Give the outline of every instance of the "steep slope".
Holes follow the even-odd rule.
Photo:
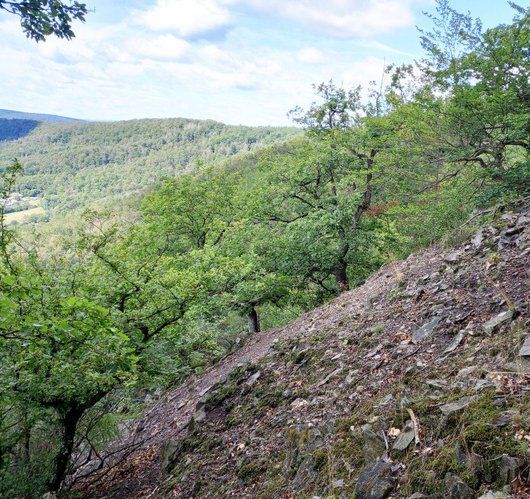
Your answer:
[[[497,212],[493,220],[457,249],[442,251],[438,246],[382,269],[362,286],[305,315],[284,328],[265,333],[184,386],[161,397],[115,448],[103,471],[78,482],[85,497],[353,497],[358,498],[417,497],[530,497],[529,474],[530,400],[530,198]]]

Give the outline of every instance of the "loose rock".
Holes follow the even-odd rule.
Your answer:
[[[441,320],[439,316],[425,324],[420,328],[413,333],[413,337],[412,339],[413,343],[417,343],[423,340],[433,333],[433,332]]]
[[[474,491],[457,475],[451,473],[447,473],[445,477],[445,484],[447,491],[448,497],[451,499],[473,499],[475,495]]]
[[[415,434],[414,427],[412,421],[408,421],[404,428],[401,431],[399,435],[394,444],[393,449],[395,451],[402,451],[406,450],[415,438]]]
[[[507,311],[503,312],[492,318],[482,325],[485,332],[489,335],[499,326],[504,323],[510,322],[513,317],[513,313],[512,309]]]
[[[526,339],[521,348],[519,352],[519,356],[526,357],[530,357],[530,334]]]
[[[448,416],[454,413],[462,410],[468,406],[476,397],[474,396],[466,396],[458,400],[441,406],[440,409],[445,416]]]
[[[356,499],[384,499],[388,497],[394,488],[394,480],[391,474],[391,465],[379,459],[375,464],[365,469],[360,475],[355,488],[355,495]]]

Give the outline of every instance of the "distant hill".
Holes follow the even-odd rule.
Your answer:
[[[46,122],[55,123],[78,122],[82,122],[83,120],[73,118],[54,115],[47,114],[31,113],[16,111],[12,110],[0,109],[0,119],[33,120],[31,121]]]
[[[38,126],[41,122],[36,120],[22,119],[8,119],[0,118],[0,141],[6,141],[15,140],[25,136]]]
[[[278,142],[301,133],[301,129],[291,128],[230,126],[218,122],[183,119],[147,119],[107,123],[84,122],[68,123],[39,123],[20,139],[0,141],[0,170],[17,157],[22,164],[25,172],[16,189],[26,195],[36,196],[41,202],[41,206],[49,211],[67,211],[78,208],[97,207],[109,202],[114,204],[125,197],[140,193],[164,176],[171,177],[192,169],[199,163],[211,164],[225,158]]]

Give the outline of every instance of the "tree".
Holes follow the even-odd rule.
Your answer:
[[[259,203],[262,207],[260,217],[273,223],[288,225],[289,236],[298,239],[298,253],[305,252],[303,274],[328,291],[330,287],[324,283],[330,275],[334,276],[336,287],[340,293],[350,288],[349,266],[362,239],[360,232],[363,217],[371,208],[376,185],[384,176],[382,165],[378,158],[387,146],[388,137],[392,132],[392,123],[386,119],[379,92],[367,106],[361,103],[360,88],[348,91],[329,83],[314,87],[321,101],[312,105],[307,112],[297,107],[291,114],[297,122],[306,127],[306,140],[286,145],[283,152],[271,155],[269,161],[265,163],[267,189],[262,189],[265,198]]]
[[[510,2],[516,13],[512,24],[499,26],[483,31],[480,21],[459,13],[450,7],[446,0],[439,0],[437,7],[437,15],[430,16],[434,28],[429,32],[422,31],[421,43],[429,56],[420,67],[430,81],[430,86],[437,97],[424,102],[429,113],[435,112],[433,135],[438,137],[439,150],[445,154],[445,161],[453,165],[453,176],[464,168],[477,167],[478,176],[485,180],[492,180],[503,191],[514,189],[520,193],[528,190],[528,180],[530,145],[530,121],[527,116],[530,103],[530,59],[528,55],[530,36],[530,8],[522,8]]]
[[[20,0],[14,1],[0,0],[0,9],[20,17],[21,21],[21,26],[27,37],[31,38],[38,42],[43,41],[50,35],[54,35],[60,38],[72,39],[75,35],[72,29],[72,23],[76,20],[83,22],[88,11],[85,3],[81,3],[77,1],[67,3],[59,0]]]
[[[149,239],[145,226],[120,228],[100,214],[89,213],[83,236],[62,253],[43,258],[36,247],[26,247],[4,223],[4,203],[0,203],[0,413],[2,417],[0,443],[0,495],[20,496],[20,487],[25,486],[24,473],[32,466],[39,466],[39,472],[30,495],[48,490],[56,491],[63,487],[65,477],[72,472],[72,455],[95,456],[103,462],[89,434],[76,438],[78,429],[89,413],[102,404],[114,390],[160,371],[159,357],[174,355],[180,337],[186,333],[186,317],[189,311],[200,309],[204,301],[227,287],[231,272],[223,257],[205,248],[188,248],[170,252],[165,240]],[[21,166],[15,161],[0,178],[0,200],[7,200]],[[50,447],[43,463],[33,451],[34,434],[47,432]],[[168,349],[163,353],[154,345],[158,341]],[[8,479],[18,473],[18,480]]]

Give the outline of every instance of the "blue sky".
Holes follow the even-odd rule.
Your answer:
[[[117,120],[139,118],[183,117],[216,120],[231,124],[256,125],[288,125],[287,111],[297,105],[306,106],[313,100],[311,84],[330,80],[348,87],[380,79],[385,64],[410,62],[423,56],[415,26],[430,27],[422,11],[434,12],[435,0],[85,0],[90,10],[86,24],[75,24],[76,39],[68,41],[51,38],[39,44],[25,38],[15,17],[0,11],[0,63],[2,70],[0,81],[0,108],[63,115],[92,120]],[[452,0],[452,5],[459,11],[469,11],[487,26],[510,22],[514,14],[505,0]]]

